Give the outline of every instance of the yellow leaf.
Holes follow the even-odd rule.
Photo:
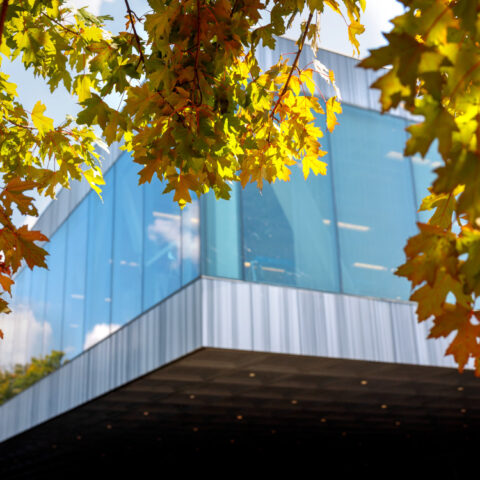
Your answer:
[[[83,76],[78,76],[77,79],[76,92],[78,96],[79,102],[82,102],[87,99],[91,97],[91,93],[90,88],[92,84],[89,77],[85,75],[81,75]]]
[[[306,180],[308,176],[311,169],[315,175],[321,174],[322,175],[326,175],[327,171],[327,163],[320,160],[315,156],[309,155],[302,158],[302,171]],[[324,155],[327,153],[321,150],[320,155]]]
[[[326,112],[327,120],[326,120],[328,131],[332,132],[334,128],[338,124],[335,113],[341,113],[342,109],[340,104],[337,100],[335,96],[329,99],[326,103]]]
[[[42,104],[41,101],[37,101],[32,111],[31,115],[32,121],[34,125],[38,130],[40,136],[44,136],[46,132],[53,130],[53,119],[44,116],[43,113],[46,109],[45,105]]]

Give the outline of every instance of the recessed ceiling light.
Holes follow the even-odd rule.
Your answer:
[[[189,398],[193,400],[194,399],[196,398],[194,394],[190,394],[189,397]]]
[[[367,385],[368,383],[368,381],[366,380],[361,380],[361,385]]]
[[[290,402],[294,405],[298,404],[298,400],[293,399],[293,400]]]
[[[457,386],[457,390],[460,392],[464,390],[464,387],[463,386],[459,386],[458,388]]]
[[[382,404],[381,407],[382,409],[386,409],[389,407],[385,404]]]
[[[249,375],[249,377],[253,378],[257,375],[253,372],[250,372]]]
[[[237,420],[243,420],[243,416],[242,415],[238,415],[236,416]]]

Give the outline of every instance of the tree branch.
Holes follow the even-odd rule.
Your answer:
[[[134,21],[133,16],[134,15],[136,16],[132,11],[129,4],[128,0],[125,0],[125,3],[132,27],[136,40],[138,47],[141,62],[143,62],[145,68],[147,66],[146,65],[140,38],[136,30]]]
[[[196,20],[197,34],[196,48],[195,57],[195,64],[194,68],[196,84],[196,87],[200,95],[199,102],[194,101],[195,106],[201,106],[203,99],[202,94],[199,83],[198,67],[200,48],[200,0],[197,0],[196,5],[197,3],[197,16]]]
[[[303,48],[308,31],[311,22],[313,17],[314,12],[312,11],[309,16],[307,20],[303,34],[301,38],[299,48],[297,52],[292,66],[289,75],[276,103],[275,104],[270,115],[270,118],[273,118],[276,110],[281,100],[285,94],[288,88],[289,82],[295,69],[297,68],[298,61]]]
[[[8,7],[8,0],[3,0],[1,8],[0,17],[0,43],[1,45],[3,35],[3,31]]]

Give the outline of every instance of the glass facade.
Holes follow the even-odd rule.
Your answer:
[[[327,176],[311,176],[305,182],[300,168],[292,167],[291,181],[266,184],[260,193],[255,184],[242,188],[235,183],[230,201],[217,200],[209,193],[180,211],[171,194],[164,195],[158,180],[139,188],[136,173],[137,167],[125,152],[108,172],[102,200],[93,192],[89,193],[52,236],[47,246],[49,269],[22,270],[17,276],[12,306],[14,313],[1,319],[1,327],[12,341],[3,342],[0,352],[0,366],[26,362],[33,356],[61,349],[69,359],[77,355],[200,275],[204,275],[390,299],[408,299],[409,284],[392,273],[403,261],[403,247],[407,238],[416,232],[416,221],[428,218],[415,212],[432,179],[432,171],[439,159],[434,153],[425,160],[405,158],[402,153],[407,136],[405,119],[344,105],[339,127],[323,138],[329,167]]]
[[[106,183],[100,199],[94,192],[90,192],[51,237],[45,248],[50,254],[47,258],[48,270],[24,268],[16,277],[12,305],[13,314],[2,316],[1,327],[6,337],[0,348],[0,367],[27,363],[32,356],[46,355],[53,350],[63,350],[67,359],[71,359],[199,275],[199,209],[198,202],[183,211],[173,203],[172,195],[162,195],[163,188],[157,181],[139,188],[136,172],[138,168],[127,154],[123,154],[105,176]]]
[[[329,166],[327,176],[311,176],[305,181],[299,168],[293,167],[290,183],[266,184],[260,193],[254,184],[242,189],[235,185],[230,201],[217,201],[211,194],[202,199],[203,273],[207,275],[373,297],[407,300],[409,296],[409,282],[392,274],[404,260],[403,249],[406,239],[416,233],[416,222],[428,220],[428,212],[417,212],[420,200],[428,193],[427,188],[433,178],[432,168],[438,165],[438,153],[430,153],[426,160],[410,159],[402,154],[407,137],[405,119],[343,104],[340,123],[331,135],[327,132],[322,141],[329,153],[325,158]]]

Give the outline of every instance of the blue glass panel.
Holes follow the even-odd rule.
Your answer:
[[[402,119],[344,105],[339,125],[331,136],[331,150],[333,157],[333,173],[340,247],[343,290],[348,293],[381,297],[407,299],[410,289],[407,280],[394,276],[393,272],[404,260],[403,248],[408,237],[416,232],[413,184],[409,159],[402,154],[406,138],[405,123]]]
[[[199,276],[200,237],[199,226],[200,221],[199,216],[199,202],[197,198],[192,198],[192,203],[190,203],[183,209],[181,217],[181,240],[182,262],[181,266],[182,270],[182,286]]]
[[[417,155],[412,158],[417,204],[417,208],[419,208],[424,197],[430,194],[428,189],[432,184],[435,177],[434,169],[442,165],[442,160],[440,155],[437,150],[438,146],[437,142],[434,142],[424,159]],[[426,223],[432,215],[433,211],[422,211],[418,213],[418,218],[420,222]]]
[[[202,218],[201,224],[202,234],[202,244],[203,270],[206,275],[231,278],[242,279],[242,273],[241,221],[240,191],[239,184],[235,182],[232,186],[231,198],[227,200],[216,200],[213,190],[201,198]]]
[[[55,234],[51,238],[46,247],[50,254],[47,258],[49,269],[47,276],[44,337],[43,354],[48,354],[53,350],[62,350],[62,330],[63,308],[65,272],[66,234],[66,224],[63,224]]]
[[[144,277],[143,308],[147,309],[179,288],[181,284],[180,253],[181,225],[181,215],[179,206],[173,200],[173,194],[162,195],[164,187],[154,179],[151,183],[136,188],[143,188],[145,201],[144,236],[144,266],[143,273]]]
[[[67,359],[72,358],[81,352],[83,348],[84,311],[85,299],[85,277],[87,250],[87,224],[88,202],[85,198],[70,216],[67,222],[65,293],[64,308],[63,331],[63,350]]]
[[[330,176],[310,176],[306,182],[299,167],[294,166],[290,182],[277,182],[272,185],[265,184],[261,193],[255,185],[248,185],[243,192],[244,265],[246,280],[297,286],[307,288],[334,291],[338,291],[339,285],[334,218]]]
[[[17,307],[18,315],[16,319],[15,332],[15,343],[16,345],[13,357],[14,363],[26,364],[30,360],[29,335],[29,327],[32,322],[32,318],[30,298],[30,288],[32,277],[32,271],[27,267],[25,267],[22,273],[23,278],[21,288],[17,290]]]
[[[28,328],[29,332],[29,357],[37,357],[43,355],[43,341],[45,325],[44,326],[45,312],[45,301],[47,278],[48,270],[43,268],[33,268],[30,290],[30,319]],[[49,263],[49,257],[47,257],[47,263]]]
[[[113,257],[112,325],[122,325],[131,320],[142,311],[142,255],[143,233],[143,191],[138,185],[138,165],[134,164],[130,156],[124,153],[114,166],[115,172],[114,236]]]
[[[102,191],[102,201],[96,194],[90,193],[88,199],[89,206],[88,221],[88,235],[85,302],[85,334],[82,347],[87,348],[95,344],[110,333],[111,299],[112,262],[113,220],[114,188],[114,169],[112,168],[105,177],[105,185]]]

